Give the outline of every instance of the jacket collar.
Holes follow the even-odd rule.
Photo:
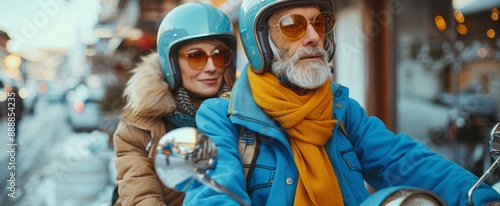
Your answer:
[[[249,84],[247,72],[248,67],[243,69],[232,90],[230,98],[229,113],[231,116],[235,116],[239,119],[246,120],[250,120],[265,125],[279,129],[280,127],[274,120],[271,116],[267,115],[264,110],[263,110],[258,106],[253,97],[251,89]],[[236,124],[240,122],[235,121]]]

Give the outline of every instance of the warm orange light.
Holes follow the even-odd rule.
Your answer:
[[[492,29],[488,29],[490,30],[487,30],[486,34],[489,38],[493,39],[494,38],[496,34],[494,30]]]
[[[13,70],[17,70],[21,64],[22,62],[22,60],[20,56],[16,54],[9,54],[9,55],[5,57],[4,62],[7,68]]]
[[[499,14],[497,13],[492,13],[491,16],[492,20],[497,21],[498,21],[499,17]]]
[[[212,0],[212,5],[215,5],[213,6],[218,7],[225,3],[226,3],[227,0]]]
[[[438,15],[439,16],[436,16],[434,20],[435,20],[436,27],[441,31],[444,31],[446,28],[446,22],[442,16]]]
[[[455,20],[459,23],[463,23],[465,20],[465,18],[462,12],[458,10],[457,9],[454,13],[454,16]]]
[[[461,24],[458,24],[456,28],[456,30],[459,34],[464,35],[466,35],[468,33],[468,29],[465,25]]]

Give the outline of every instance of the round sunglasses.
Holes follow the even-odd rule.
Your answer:
[[[213,63],[216,67],[225,67],[231,63],[232,57],[232,51],[230,50],[220,48],[216,48],[210,53],[212,54],[208,54],[204,51],[200,49],[194,49],[186,52],[180,53],[178,54],[187,58],[188,65],[193,69],[197,70],[201,69],[207,64],[208,58],[211,58]]]
[[[323,36],[328,34],[333,31],[334,27],[335,27],[336,19],[333,13],[329,12],[322,12],[317,15],[310,21],[305,17],[301,15],[297,14],[293,14],[284,16],[280,19],[278,24],[270,26],[269,28],[279,27],[281,33],[291,40],[297,40],[303,37],[306,33],[308,24],[310,23],[318,34]]]

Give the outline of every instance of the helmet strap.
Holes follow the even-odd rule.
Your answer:
[[[280,84],[291,89],[295,91],[308,90],[297,85],[290,82],[288,78],[283,75],[279,76],[281,77],[278,77]]]

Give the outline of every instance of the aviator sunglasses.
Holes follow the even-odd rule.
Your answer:
[[[230,63],[232,59],[232,51],[230,50],[219,48],[217,48],[213,50],[211,54],[208,54],[204,51],[200,49],[194,49],[190,51],[184,52],[178,54],[187,58],[188,63],[191,68],[197,70],[201,69],[207,64],[208,58],[212,58],[213,64],[217,67],[224,67],[230,64]]]
[[[323,36],[332,32],[335,26],[336,19],[333,13],[329,12],[323,12],[313,17],[312,21],[310,21],[305,17],[301,15],[297,14],[293,14],[284,16],[279,20],[279,23],[268,28],[272,28],[279,27],[281,33],[291,40],[297,40],[303,37],[306,33],[308,24],[310,23],[318,34]]]

